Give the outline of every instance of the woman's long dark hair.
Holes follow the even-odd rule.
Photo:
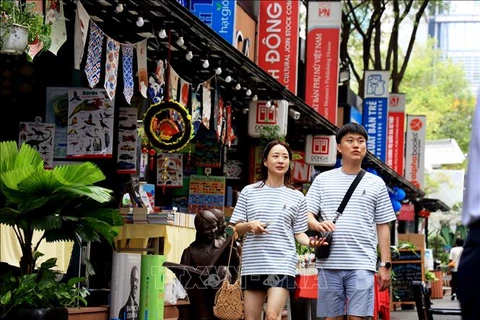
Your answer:
[[[289,164],[288,169],[284,176],[284,184],[286,187],[294,189],[291,177],[291,168],[293,153],[291,149],[287,143],[283,141],[278,140],[274,140],[269,142],[263,151],[261,169],[261,181],[262,181],[258,187],[263,187],[268,177],[268,168],[262,163],[267,160],[269,154],[272,148],[277,145],[281,145],[285,147],[288,153],[289,157]]]

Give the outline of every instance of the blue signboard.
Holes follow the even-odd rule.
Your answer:
[[[371,152],[378,158],[384,162],[386,161],[386,135],[388,115],[388,98],[364,98],[363,125],[367,131],[368,134],[367,149]]]
[[[362,115],[362,113],[353,106],[350,106],[350,122],[354,123],[363,124]]]
[[[234,45],[235,18],[236,0],[190,0],[188,6],[189,10],[194,14],[231,44]]]

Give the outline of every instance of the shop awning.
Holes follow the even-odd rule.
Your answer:
[[[231,100],[245,103],[245,90],[233,90],[238,80],[244,89],[248,86],[250,90],[258,95],[259,99],[286,99],[301,115],[295,126],[295,132],[301,139],[307,134],[335,134],[338,128],[312,109],[300,98],[291,92],[266,72],[212,30],[186,8],[172,0],[120,0],[125,9],[120,13],[114,11],[119,0],[80,0],[87,12],[106,34],[118,41],[125,43],[136,43],[147,37],[152,37],[148,44],[148,58],[152,63],[161,59],[170,59],[172,65],[185,80],[194,83],[201,83],[213,76],[214,68],[206,69],[199,67],[192,67],[194,64],[201,67],[202,62],[207,56],[211,66],[221,66],[223,71],[220,80],[229,75],[235,80],[230,83],[223,82],[221,85]],[[405,190],[408,198],[413,199],[422,198],[425,194],[369,152],[366,158],[366,166],[375,168],[390,186],[397,186]],[[158,32],[163,29],[170,30],[169,37],[162,39],[157,36]],[[137,16],[142,16],[145,22],[144,27],[136,27]],[[186,61],[185,56],[187,50],[192,50],[193,56],[191,62]],[[185,46],[179,46],[176,42],[181,35],[184,39]],[[71,19],[73,19],[74,3],[69,3]]]
[[[452,209],[442,201],[438,199],[424,198],[417,200],[418,205],[431,212],[441,211],[442,212],[448,212]]]

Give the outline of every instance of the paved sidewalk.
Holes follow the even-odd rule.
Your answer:
[[[460,303],[456,300],[452,301],[451,296],[448,294],[441,299],[431,299],[432,307],[441,308],[460,308]],[[418,320],[418,316],[415,308],[411,310],[403,310],[391,311],[391,320]],[[434,320],[461,320],[461,317],[457,316],[450,316],[434,315]]]

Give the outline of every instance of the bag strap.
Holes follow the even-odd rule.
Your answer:
[[[232,238],[230,247],[229,256],[227,264],[227,270],[229,270],[231,259],[233,249],[235,240],[235,230],[234,233],[231,238]],[[239,261],[238,272],[238,276],[240,279],[241,269],[241,262],[242,258],[240,254],[239,257]],[[225,276],[225,279],[228,279],[228,271]]]
[[[366,172],[363,168],[357,175],[351,184],[344,197],[336,212],[335,218],[331,221],[335,224],[338,219],[343,213],[344,210],[354,191],[362,179]],[[321,216],[320,211],[317,217]]]

